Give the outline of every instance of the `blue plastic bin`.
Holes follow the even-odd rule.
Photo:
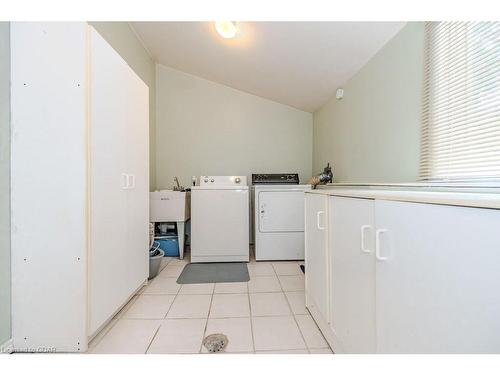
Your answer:
[[[178,237],[173,235],[168,235],[170,236],[159,236],[155,237],[155,241],[157,241],[160,245],[160,249],[164,251],[165,255],[165,256],[174,257],[179,256],[179,250]]]

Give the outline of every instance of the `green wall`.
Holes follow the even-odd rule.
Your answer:
[[[420,140],[421,100],[423,73],[424,23],[414,22],[408,24],[375,55],[361,70],[344,85],[344,99],[336,100],[334,96],[327,103],[314,113],[313,134],[313,174],[320,172],[325,164],[329,161],[333,167],[335,175],[334,182],[410,182],[418,179],[418,171]]]
[[[129,65],[149,87],[149,94],[150,110],[149,109],[150,122],[150,190],[154,190],[156,186],[156,168],[155,164],[156,156],[156,144],[155,140],[156,128],[156,90],[155,63],[131,27],[128,22],[89,22],[126,61]]]
[[[0,22],[0,346],[11,338],[11,287],[10,264],[10,26],[8,22]]]
[[[190,186],[192,176],[209,175],[246,175],[250,179],[252,173],[277,173],[285,171],[293,171],[299,173],[301,181],[306,182],[311,176],[312,156],[312,114],[223,85],[158,64],[157,69],[157,142],[163,146],[157,149],[157,188],[170,189],[173,184],[173,179],[176,175],[184,186]]]

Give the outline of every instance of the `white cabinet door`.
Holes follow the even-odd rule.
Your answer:
[[[500,300],[498,292],[500,288],[500,210],[457,207],[438,205],[384,201],[375,201],[375,211],[380,245],[376,269],[377,317],[377,351],[384,353],[500,353]]]
[[[127,198],[127,247],[123,249],[122,256],[127,260],[123,265],[128,269],[126,278],[122,282],[126,285],[125,294],[125,299],[147,280],[149,272],[149,88],[123,60],[125,77],[127,78],[122,84],[121,90],[127,93],[126,101],[127,105],[125,109],[126,113],[127,138],[126,161],[126,172],[129,176],[129,187],[126,192]]]
[[[90,150],[91,163],[90,167],[91,235],[89,266],[89,310],[90,318],[89,335],[94,334],[126,301],[133,291],[131,284],[137,282],[137,272],[144,273],[143,261],[136,265],[137,257],[133,256],[128,235],[129,229],[128,208],[128,187],[132,182],[129,177],[127,154],[131,151],[128,147],[129,120],[131,115],[129,107],[136,105],[131,103],[127,83],[130,78],[129,68],[124,61],[94,29],[90,27],[90,121],[91,125],[90,138]]]
[[[308,307],[319,311],[325,321],[329,322],[329,279],[328,270],[329,266],[327,241],[328,237],[327,209],[328,205],[328,198],[326,195],[314,194],[305,194],[305,270],[306,302]]]
[[[330,197],[329,209],[331,278],[332,282],[330,287],[331,299],[331,315],[330,322],[340,344],[347,353],[375,353],[375,272],[374,249],[374,201],[369,199]]]
[[[71,22],[12,22],[10,26],[11,70],[11,113],[12,117],[11,160],[11,222],[12,288],[12,334],[14,347],[27,349],[54,348],[58,351],[85,351],[87,346],[86,327],[86,307],[87,295],[86,284],[87,254],[86,205],[87,201],[86,180],[86,113],[85,109],[86,91],[86,24]],[[1,55],[2,65],[9,56]]]

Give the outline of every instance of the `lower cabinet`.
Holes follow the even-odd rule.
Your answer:
[[[319,202],[321,195],[306,193],[306,220],[311,226],[306,225],[306,296],[310,296],[307,305],[335,352],[344,353],[500,353],[500,299],[497,292],[500,288],[500,210],[331,196],[324,195],[328,209],[327,220],[313,227],[314,214],[322,210],[311,201]],[[317,228],[328,222],[327,234]],[[329,262],[326,270],[317,265]],[[323,240],[318,242],[321,233]]]
[[[500,353],[500,210],[375,200],[375,211],[378,242],[376,268],[376,301],[377,351],[383,353]]]
[[[321,324],[326,326],[330,323],[329,318],[329,262],[327,242],[328,238],[328,212],[327,208],[328,204],[328,196],[320,194],[308,194],[305,203],[305,257],[307,265],[307,269],[305,275],[306,288],[308,292],[306,296],[306,303],[310,310],[313,310],[323,318]]]
[[[338,341],[344,351],[351,353],[375,353],[375,287],[374,232],[374,201],[369,199],[362,199],[338,197],[329,197],[330,241],[329,245],[331,278],[330,293],[330,321]]]

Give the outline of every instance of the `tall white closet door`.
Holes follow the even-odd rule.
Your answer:
[[[123,83],[127,87],[123,88],[127,95],[127,117],[126,121],[127,131],[127,165],[126,170],[130,180],[127,192],[127,214],[128,226],[127,239],[128,243],[122,254],[127,257],[128,276],[124,283],[128,284],[128,290],[135,290],[147,277],[149,273],[149,88],[135,73],[132,69],[128,67],[127,78]]]
[[[500,210],[386,201],[375,201],[377,228],[387,232],[380,232],[380,249],[376,269],[377,307],[377,351],[383,353],[500,353],[500,300],[499,296],[500,284],[499,270],[500,260]]]
[[[86,23],[64,23],[12,22],[11,27],[11,111],[12,115],[11,186],[12,312],[12,332],[15,348],[19,350],[53,349],[57,351],[86,351],[86,255],[86,115],[85,111],[86,89],[86,56],[85,51]]]
[[[126,300],[132,291],[128,279],[130,271],[130,263],[127,257],[128,240],[127,197],[128,192],[127,163],[127,143],[129,107],[127,88],[124,84],[129,77],[128,67],[123,60],[94,29],[90,27],[90,109],[91,139],[89,151],[91,159],[90,168],[90,186],[91,218],[90,223],[91,237],[89,261],[89,335],[94,334]]]
[[[336,197],[331,197],[329,206],[331,235],[330,247],[331,261],[331,272],[333,281],[331,289],[331,323],[338,339],[347,353],[375,353],[375,292],[374,219],[374,201],[367,199]]]

